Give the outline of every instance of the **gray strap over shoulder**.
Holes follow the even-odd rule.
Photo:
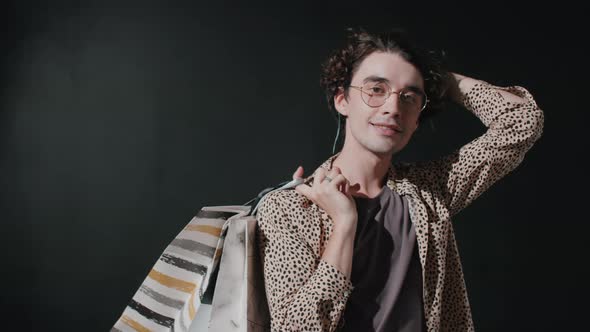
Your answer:
[[[278,186],[274,187],[267,188],[260,192],[256,197],[243,205],[251,205],[252,208],[250,213],[247,215],[255,215],[259,206],[263,202],[267,195],[275,191],[294,188],[298,185],[303,183],[303,178],[298,178],[290,181],[286,181],[279,184]]]

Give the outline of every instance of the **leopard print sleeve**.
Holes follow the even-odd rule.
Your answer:
[[[411,172],[415,181],[438,195],[447,207],[450,215],[456,214],[468,205],[498,180],[516,168],[522,161],[526,153],[540,137],[543,131],[544,115],[537,105],[531,94],[524,88],[519,86],[503,87],[498,87],[482,81],[474,86],[464,97],[464,104],[465,108],[475,114],[487,128],[485,133],[452,153],[437,160],[426,162],[413,168]],[[525,103],[516,103],[505,100],[498,90],[503,90],[514,94],[525,99]]]
[[[288,202],[283,202],[272,192],[261,205],[257,214],[259,250],[263,268],[265,286],[271,317],[271,327],[273,331],[334,331],[338,326],[339,321],[349,295],[353,287],[349,279],[332,265],[318,258],[302,239],[297,229],[292,224],[284,210]]]

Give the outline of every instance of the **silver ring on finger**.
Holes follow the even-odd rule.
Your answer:
[[[326,175],[325,180],[328,180],[328,182],[331,182],[333,179],[328,176],[327,177]]]

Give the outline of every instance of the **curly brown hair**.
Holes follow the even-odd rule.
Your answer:
[[[426,52],[410,42],[408,35],[403,29],[395,28],[388,31],[376,33],[370,33],[361,28],[348,28],[347,44],[342,48],[335,51],[325,62],[322,66],[322,71],[320,83],[325,92],[329,108],[335,117],[338,115],[334,105],[334,97],[342,86],[344,89],[345,97],[348,98],[348,90],[353,76],[364,59],[374,52],[386,52],[399,54],[403,58],[417,68],[423,77],[425,92],[429,100],[426,108],[420,113],[419,122],[429,117],[443,108],[445,95],[449,85],[448,82],[449,72],[442,68],[442,57],[433,52]]]

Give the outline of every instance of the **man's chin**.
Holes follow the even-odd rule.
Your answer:
[[[372,149],[371,152],[376,155],[382,158],[386,158],[390,157],[397,152],[398,149],[395,149],[395,147],[388,147],[390,148],[382,149]]]

